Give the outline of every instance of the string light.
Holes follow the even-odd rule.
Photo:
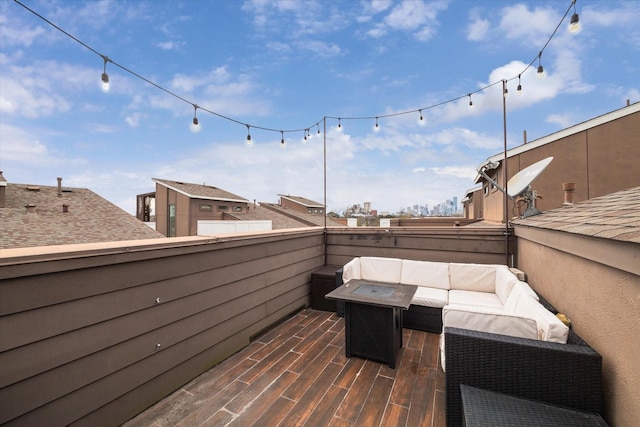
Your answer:
[[[506,98],[508,95],[508,89],[506,85],[507,83],[506,79],[505,81],[505,85],[504,87],[503,96]]]
[[[538,55],[538,60],[537,75],[539,79],[545,78],[544,77],[544,69],[541,63],[541,59],[542,51],[540,51]]]
[[[281,148],[285,148],[284,132],[283,130],[279,131],[281,132]]]
[[[375,125],[374,126],[374,131],[379,133],[380,129],[378,122],[378,117],[376,117]]]
[[[110,86],[109,77],[107,73],[106,72],[106,68],[107,62],[110,62],[110,60],[107,56],[103,55],[101,55],[103,59],[104,63],[103,74],[102,72],[101,81],[101,86],[104,93],[109,92]]]
[[[576,13],[576,8],[575,6],[576,0],[572,0],[572,3],[574,11],[573,15],[571,16],[569,28],[569,32],[573,34],[575,34],[579,32],[581,28],[579,20],[579,16],[577,12]]]
[[[250,127],[272,132],[281,132],[281,142],[284,141],[284,132],[304,132],[307,140],[311,137],[310,128],[280,130],[243,123],[235,119],[204,108],[165,88],[114,61],[107,56],[102,54],[56,25],[25,5],[19,0],[13,1],[56,29],[66,35],[102,58],[104,63],[101,79],[104,92],[109,91],[109,77],[105,69],[108,62],[172,96],[194,106],[194,126],[197,119],[195,112],[198,108],[218,117],[235,123],[245,125],[248,131],[246,142],[249,146],[253,144],[250,133]],[[544,78],[544,72],[541,62],[541,55],[555,35],[573,7],[573,13],[570,20],[569,31],[574,33],[580,30],[579,19],[575,6],[576,0],[571,0],[571,3],[553,32],[547,40],[545,44],[536,57],[518,75],[518,81],[517,94],[521,94],[521,77],[538,59],[538,78]],[[375,129],[379,129],[378,119],[388,117],[418,112],[420,114],[419,123],[424,124],[423,110],[437,107],[460,100],[465,94],[418,110],[405,111],[381,116],[355,117],[343,118],[352,120],[376,118]],[[472,93],[481,92],[501,82],[497,81],[466,95],[469,98],[469,108],[473,108]],[[342,131],[341,117],[325,117],[311,126],[318,126],[317,132],[320,136],[320,123],[328,118],[338,119],[338,131]],[[514,80],[514,77],[506,80]],[[509,91],[505,90],[504,95]]]
[[[253,144],[253,142],[250,133],[250,125],[248,124],[246,124],[247,130],[246,145],[248,146],[252,146]]]
[[[197,117],[197,112],[198,106],[197,104],[193,104],[194,108],[194,117],[192,122],[194,126],[198,126],[199,124],[198,118]]]

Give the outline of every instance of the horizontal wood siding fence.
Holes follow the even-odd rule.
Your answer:
[[[0,259],[0,424],[23,426],[46,425],[77,425],[106,426],[119,425],[248,344],[253,336],[310,303],[310,273],[325,264],[342,265],[355,256],[369,255],[431,260],[488,263],[504,263],[504,238],[500,229],[398,229],[393,230],[332,228],[326,231],[317,227],[212,238],[192,237],[12,250],[4,250]]]
[[[487,264],[506,264],[507,257],[504,228],[494,227],[477,227],[395,227],[387,228],[338,228],[328,230],[326,256],[328,265],[343,265],[355,257],[364,256],[390,257],[419,260],[451,262],[461,262]],[[516,258],[517,249],[514,237],[511,234],[509,248],[509,263]]]

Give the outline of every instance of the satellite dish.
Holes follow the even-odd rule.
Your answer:
[[[530,185],[546,167],[550,164],[554,157],[548,157],[531,165],[520,171],[507,182],[507,190],[510,197],[514,198],[522,194],[528,189]]]

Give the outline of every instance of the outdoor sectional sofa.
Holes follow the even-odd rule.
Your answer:
[[[467,264],[408,260],[392,258],[358,257],[346,264],[335,276],[338,285],[353,279],[360,279],[378,282],[411,284],[419,286],[410,308],[403,313],[403,327],[440,334],[441,363],[446,375],[447,426],[462,426],[462,400],[460,390],[462,384],[576,409],[582,411],[598,413],[602,411],[602,357],[556,317],[557,311],[504,265]]]

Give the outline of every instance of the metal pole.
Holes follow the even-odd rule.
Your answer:
[[[509,232],[508,209],[508,200],[507,193],[508,195],[507,179],[508,175],[507,162],[507,133],[506,110],[506,85],[507,81],[503,79],[502,82],[503,112],[503,126],[504,148],[503,171],[503,183],[505,191],[504,196],[504,206],[503,219],[505,223],[505,264],[510,267],[509,258]]]
[[[324,208],[324,229],[323,236],[324,246],[323,251],[324,263],[326,266],[327,256],[326,252],[327,250],[327,217],[328,213],[327,208],[327,160],[326,121],[327,117],[325,115],[323,118],[323,151],[323,180],[324,202],[323,200]]]

